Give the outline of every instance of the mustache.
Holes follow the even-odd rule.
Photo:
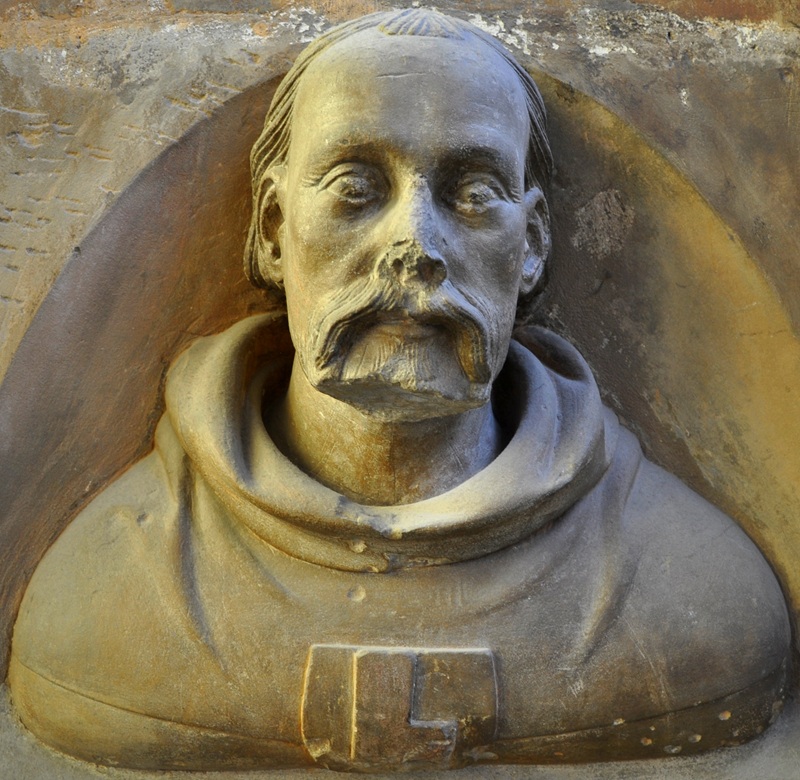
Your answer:
[[[412,247],[398,256],[396,250],[385,253],[377,262],[371,274],[342,288],[320,305],[326,312],[317,320],[321,325],[312,336],[310,346],[317,371],[327,372],[335,368],[337,362],[344,356],[363,330],[390,319],[408,319],[424,325],[438,326],[452,335],[461,367],[468,380],[485,384],[491,380],[491,368],[488,358],[493,352],[494,335],[486,323],[491,322],[481,302],[458,288],[447,277],[432,284],[418,270],[414,275],[418,277],[408,282],[408,274],[398,274],[398,262],[405,272],[408,268],[421,268],[430,261],[423,252]]]

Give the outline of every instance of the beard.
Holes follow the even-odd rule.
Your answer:
[[[319,390],[380,418],[409,420],[445,416],[481,406],[489,400],[496,368],[497,327],[487,304],[454,286],[449,280],[425,281],[417,271],[410,279],[406,269],[426,261],[412,245],[399,252],[390,250],[377,262],[371,274],[344,287],[317,305],[309,321],[318,325],[307,330],[303,344],[297,344],[301,365],[310,383]]]

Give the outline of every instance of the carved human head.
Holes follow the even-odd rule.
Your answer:
[[[256,285],[285,287],[290,330],[304,374],[318,389],[374,413],[411,419],[453,413],[485,404],[506,355],[519,304],[529,299],[541,278],[550,243],[548,212],[543,190],[552,166],[541,96],[530,78],[498,41],[468,23],[432,12],[415,10],[374,14],[332,29],[306,49],[279,87],[251,157],[255,206],[244,263]]]

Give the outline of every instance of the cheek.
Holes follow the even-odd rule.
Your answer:
[[[311,202],[292,213],[291,226],[288,230],[287,253],[290,267],[295,271],[307,293],[318,298],[328,290],[350,282],[367,268],[370,260],[376,257],[371,224],[332,217],[318,202]]]
[[[323,215],[313,208],[313,202],[309,202],[309,198],[295,200],[295,206],[287,215],[288,252],[291,258],[302,262],[303,268],[313,272],[315,266],[322,263],[331,256],[335,245],[336,232],[331,229]]]
[[[460,255],[464,258],[463,274],[466,283],[491,298],[494,305],[503,308],[505,303],[515,309],[520,285],[524,258],[525,236],[525,223],[516,210],[509,209],[501,216],[506,218],[492,220],[491,224],[482,226],[478,229],[462,231]]]

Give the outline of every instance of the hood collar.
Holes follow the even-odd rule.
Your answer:
[[[357,571],[385,571],[408,566],[439,565],[476,558],[520,541],[564,512],[591,489],[609,466],[617,438],[617,418],[604,411],[591,371],[575,348],[552,332],[532,327],[519,332],[495,388],[496,400],[515,429],[509,443],[492,463],[463,483],[445,493],[415,503],[393,506],[370,506],[357,503],[315,481],[289,461],[272,442],[262,421],[263,398],[284,388],[293,355],[284,317],[262,315],[246,319],[221,334],[198,340],[176,362],[169,374],[166,391],[167,413],[184,451],[231,514],[264,541],[295,557],[329,567]]]

